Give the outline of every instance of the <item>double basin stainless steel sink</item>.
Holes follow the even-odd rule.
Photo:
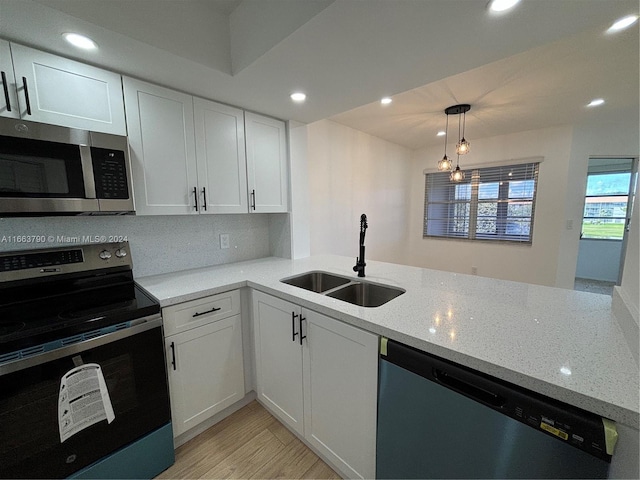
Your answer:
[[[282,279],[281,282],[321,294],[353,304],[365,307],[378,307],[403,294],[405,290],[396,287],[392,287],[353,279],[348,277],[344,277],[321,271],[313,271],[295,276]]]

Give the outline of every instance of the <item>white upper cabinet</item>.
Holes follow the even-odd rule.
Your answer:
[[[2,84],[2,93],[0,97],[0,116],[12,118],[20,118],[20,114],[18,104],[16,92],[15,80],[9,43],[0,39],[0,72],[1,76],[0,81]]]
[[[201,206],[197,183],[197,176],[194,131],[193,101],[191,96],[144,82],[125,77],[123,80],[133,177],[136,212],[141,215],[197,214]]]
[[[196,153],[197,159],[198,187],[201,198],[200,213],[247,213],[248,209],[244,122],[243,110],[194,97]]]
[[[120,75],[61,57],[11,43],[11,54],[18,98],[18,109],[21,119],[113,134],[126,135],[126,128]],[[2,47],[3,72],[6,61],[5,47]]]
[[[247,176],[249,195],[249,211],[257,213],[276,213],[288,211],[288,176],[286,142],[286,128],[284,122],[249,112],[245,112],[245,123],[247,166]]]

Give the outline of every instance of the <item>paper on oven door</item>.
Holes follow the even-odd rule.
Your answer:
[[[105,419],[110,423],[115,419],[115,416],[100,364],[91,363],[79,366],[69,371],[62,377],[60,387],[58,411],[59,430],[61,443],[75,434]]]

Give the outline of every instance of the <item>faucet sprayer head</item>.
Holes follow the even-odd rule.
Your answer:
[[[368,227],[366,214],[362,214],[361,217],[360,222],[361,220],[361,232],[364,232]]]

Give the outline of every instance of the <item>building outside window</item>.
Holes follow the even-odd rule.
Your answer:
[[[581,238],[592,239],[622,240],[628,215],[627,210],[629,202],[629,193],[631,177],[631,171],[610,173],[606,172],[589,173],[587,179],[587,185]]]

